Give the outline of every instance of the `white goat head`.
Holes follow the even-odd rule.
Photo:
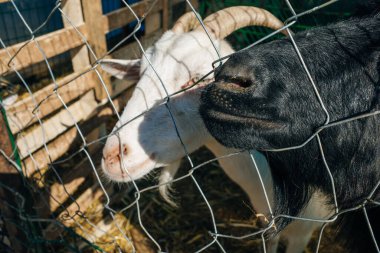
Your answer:
[[[103,151],[102,167],[106,176],[115,181],[129,181],[137,179],[145,175],[155,168],[165,166],[177,161],[185,155],[184,150],[176,132],[167,110],[153,113],[142,114],[171,94],[180,90],[185,86],[192,83],[212,70],[212,63],[219,58],[213,45],[196,18],[195,14],[191,12],[181,17],[176,23],[172,30],[168,31],[151,47],[146,52],[141,60],[104,60],[100,63],[104,69],[116,77],[126,79],[139,79],[133,94],[114,129],[115,134],[108,138]],[[222,39],[235,30],[246,26],[257,25],[278,29],[283,26],[282,22],[265,10],[253,7],[245,7],[241,6],[225,9],[211,15],[203,21],[210,34],[214,44],[222,56],[233,53],[233,49]],[[183,101],[173,104],[167,103],[168,107],[175,113],[174,117],[179,128],[179,133],[186,146],[188,152],[192,152],[207,142],[211,138],[207,133],[197,111],[193,113],[194,117],[189,117],[187,108],[198,108],[193,106],[187,107],[186,103],[194,103],[194,100],[183,99]]]

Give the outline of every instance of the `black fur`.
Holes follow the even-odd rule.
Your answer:
[[[223,65],[216,75],[216,81],[207,87],[202,94],[201,114],[210,133],[224,145],[237,148],[267,150],[299,145],[311,136],[326,120],[326,116],[290,40],[283,39],[254,47],[246,51],[235,54]],[[296,34],[294,38],[330,115],[332,122],[380,109],[379,101],[380,79],[380,15],[375,15],[357,18]],[[373,116],[323,130],[320,135],[324,152],[335,182],[338,205],[341,210],[361,204],[380,180],[380,116]],[[298,215],[316,189],[320,189],[329,196],[329,204],[333,208],[333,198],[331,182],[322,158],[316,137],[304,147],[284,152],[266,152],[275,182],[275,214],[283,214]],[[340,235],[347,239],[347,252],[376,252],[363,215],[363,210],[348,214],[343,214],[339,220],[341,229]],[[375,231],[378,244],[380,244],[380,208],[375,206],[367,206],[372,226]],[[282,229],[289,221],[282,218],[276,225]],[[380,200],[380,188],[375,194],[374,199]]]

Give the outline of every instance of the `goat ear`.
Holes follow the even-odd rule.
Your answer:
[[[104,59],[99,62],[103,70],[115,77],[119,79],[131,80],[132,81],[137,81],[140,77],[139,72],[140,74],[140,59],[131,60],[111,59]]]

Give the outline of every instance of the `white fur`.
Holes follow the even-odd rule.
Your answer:
[[[170,94],[179,90],[181,86],[194,78],[202,77],[211,70],[211,63],[218,58],[208,38],[204,33],[194,32],[179,34],[168,31],[150,48],[146,52],[146,59],[143,55],[141,62],[140,79],[132,96],[122,114],[121,121],[116,124],[115,129],[119,135],[110,136],[104,148],[102,161],[104,173],[113,180],[120,181],[128,181],[140,178],[148,173],[153,169],[162,166],[166,167],[160,177],[160,183],[171,182],[179,166],[179,161],[185,155],[184,150],[177,136],[172,119],[162,101],[167,95],[163,87],[162,82]],[[172,97],[168,105],[173,114],[180,135],[187,149],[190,153],[205,145],[217,157],[229,154],[236,151],[225,147],[216,142],[207,131],[202,121],[198,111],[200,95],[199,89],[194,89]],[[256,211],[269,217],[269,208],[256,170],[248,153],[241,154],[218,160],[227,175],[241,187],[248,195],[252,205]],[[310,238],[312,232],[320,224],[309,222],[294,222],[286,228],[282,235],[289,242],[287,252],[292,253],[302,252]],[[273,204],[272,179],[269,167],[263,155],[255,151],[252,151],[268,194],[270,203]],[[315,218],[323,218],[330,212],[320,207],[322,199],[317,196],[311,202],[304,212],[304,217]],[[233,49],[224,41],[214,41],[222,56],[232,53]],[[127,152],[121,157],[125,170],[116,162],[120,146],[126,147]],[[270,244],[268,251],[276,253],[278,238],[274,238]],[[166,200],[170,200],[167,187],[160,187],[160,191]],[[129,63],[136,65],[136,61],[126,61],[122,62],[128,68]],[[161,81],[149,64],[149,60],[161,78]],[[145,114],[130,122],[130,120],[148,110]],[[101,63],[107,66],[108,60]]]

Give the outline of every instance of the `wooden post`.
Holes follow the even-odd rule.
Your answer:
[[[103,56],[107,51],[106,39],[105,38],[104,29],[99,29],[99,27],[93,27],[92,23],[96,23],[98,26],[103,27],[100,21],[102,16],[102,10],[101,1],[91,1],[97,4],[95,7],[96,14],[91,14],[91,9],[87,10],[90,1],[84,1],[82,9],[82,0],[63,0],[63,9],[73,25],[77,26],[84,23],[84,15],[86,15],[86,26],[89,32],[87,38],[97,57]],[[84,69],[89,66],[94,59],[92,59],[86,44],[78,48],[71,50],[71,55],[74,72],[80,73]],[[106,98],[106,93],[101,82],[96,74],[94,72],[89,81],[91,83],[87,86],[93,86],[95,83],[95,98],[100,101]],[[105,124],[101,124],[87,140],[90,141],[94,140],[105,134]],[[101,73],[104,81],[109,92],[112,93],[112,86],[110,83],[110,78],[105,73]],[[66,19],[64,21],[65,27],[69,25]],[[98,20],[94,20],[94,15],[99,13],[99,16],[95,16]]]
[[[63,18],[63,23],[65,28],[70,28],[71,26],[70,21],[74,26],[78,26],[84,23],[83,14],[80,0],[62,0],[62,9],[65,14],[69,18],[70,22]],[[88,49],[86,45],[82,46],[71,50],[72,61],[74,72],[79,72],[89,66],[90,62]]]
[[[88,41],[97,57],[103,57],[107,52],[107,46],[105,33],[104,29],[104,25],[102,21],[103,14],[102,9],[102,0],[82,0],[82,9],[85,23],[88,29]],[[96,93],[96,98],[101,101],[106,98],[106,92],[99,79],[99,82],[95,89]],[[112,94],[112,86],[110,82],[110,76],[105,73],[98,68],[110,94]],[[95,60],[90,56],[90,61],[92,62]]]
[[[164,32],[169,29],[170,12],[169,7],[169,0],[162,0],[162,28]]]
[[[4,219],[5,224],[4,224],[8,234],[12,249],[15,252],[27,252],[26,243],[27,243],[25,234],[15,223],[22,223],[16,212],[9,207],[8,204],[15,206],[17,206],[17,200],[13,194],[10,194],[9,190],[1,186],[0,187],[0,211]],[[20,188],[21,184],[20,176],[15,168],[8,161],[0,152],[0,182],[5,185],[13,189],[17,190]],[[0,149],[9,157],[12,153],[12,147],[11,142],[9,139],[7,129],[2,115],[0,112]],[[25,244],[20,243],[24,242]]]
[[[148,15],[147,16],[145,20],[145,34],[147,35],[152,33],[158,30],[162,27],[162,23],[161,14],[160,12],[155,12],[157,13],[151,13]]]

